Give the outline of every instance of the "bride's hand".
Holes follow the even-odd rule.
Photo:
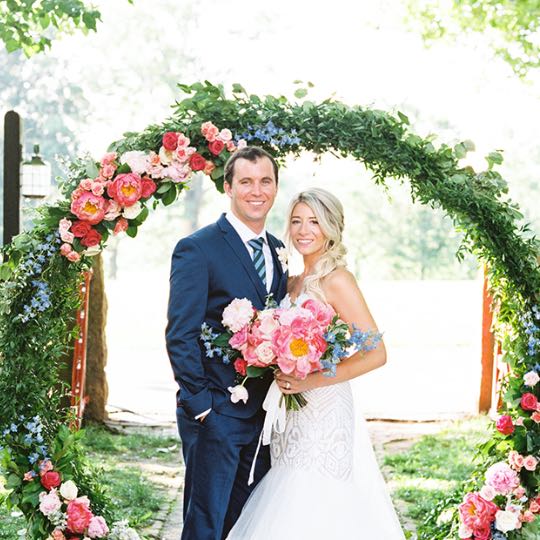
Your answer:
[[[293,376],[285,374],[279,370],[277,370],[274,376],[277,383],[282,393],[287,394],[295,394],[303,392],[314,388],[311,374],[304,379],[299,379]]]

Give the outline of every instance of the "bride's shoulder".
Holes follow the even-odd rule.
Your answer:
[[[338,267],[324,277],[322,284],[323,289],[326,295],[331,297],[337,294],[339,295],[351,290],[351,288],[358,289],[357,281],[353,273],[344,267]]]

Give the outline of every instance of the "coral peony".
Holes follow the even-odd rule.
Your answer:
[[[132,173],[119,174],[107,188],[107,192],[109,196],[122,206],[128,207],[136,203],[141,198],[142,192],[142,178],[137,174],[132,172]]]
[[[484,527],[489,527],[494,520],[496,512],[499,510],[498,506],[492,502],[484,499],[477,493],[467,493],[464,498],[464,500],[459,506],[459,513],[462,523],[463,523],[476,534],[476,531]]]
[[[97,196],[90,192],[82,192],[79,197],[74,199],[71,204],[71,211],[79,220],[86,221],[93,225],[102,221],[105,216],[107,206],[107,202],[102,196]]]
[[[94,517],[89,508],[88,499],[81,497],[73,500],[68,503],[67,510],[67,526],[70,531],[76,533],[83,533],[89,525],[91,519]]]

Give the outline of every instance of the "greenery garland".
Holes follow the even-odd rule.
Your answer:
[[[203,171],[213,180],[218,190],[223,191],[223,166],[230,153],[243,144],[255,144],[269,150],[278,160],[307,151],[354,157],[373,172],[375,182],[383,187],[387,179],[410,180],[412,200],[445,210],[464,237],[457,256],[473,252],[488,267],[489,283],[496,307],[496,330],[512,374],[505,383],[504,415],[495,423],[493,437],[479,449],[478,472],[430,514],[420,538],[532,538],[540,532],[537,464],[540,453],[540,383],[540,335],[538,243],[522,220],[518,206],[507,197],[507,184],[494,167],[503,161],[500,152],[487,155],[487,170],[478,172],[460,162],[473,147],[470,141],[436,147],[432,137],[421,138],[410,131],[408,117],[344,104],[331,98],[319,103],[306,100],[307,89],[298,88],[296,104],[283,97],[250,95],[236,83],[229,98],[222,87],[206,82],[179,86],[187,96],[176,104],[173,116],[161,125],[153,125],[140,133],[127,133],[100,162],[76,160],[61,187],[64,200],[40,208],[33,230],[19,235],[5,251],[7,260],[0,268],[0,425],[2,463],[11,491],[7,502],[21,509],[28,520],[28,538],[79,538],[78,534],[113,540],[139,537],[125,522],[112,523],[109,499],[79,448],[80,434],[69,430],[71,413],[62,400],[68,391],[59,376],[74,337],[74,314],[80,302],[78,291],[82,271],[92,265],[92,257],[104,247],[109,236],[123,231],[134,237],[153,206],[173,204],[195,171]]]

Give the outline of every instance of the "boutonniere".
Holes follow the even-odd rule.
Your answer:
[[[288,268],[288,252],[287,248],[283,247],[281,247],[276,249],[276,252],[278,256],[279,261],[280,261],[283,273],[287,272]]]

